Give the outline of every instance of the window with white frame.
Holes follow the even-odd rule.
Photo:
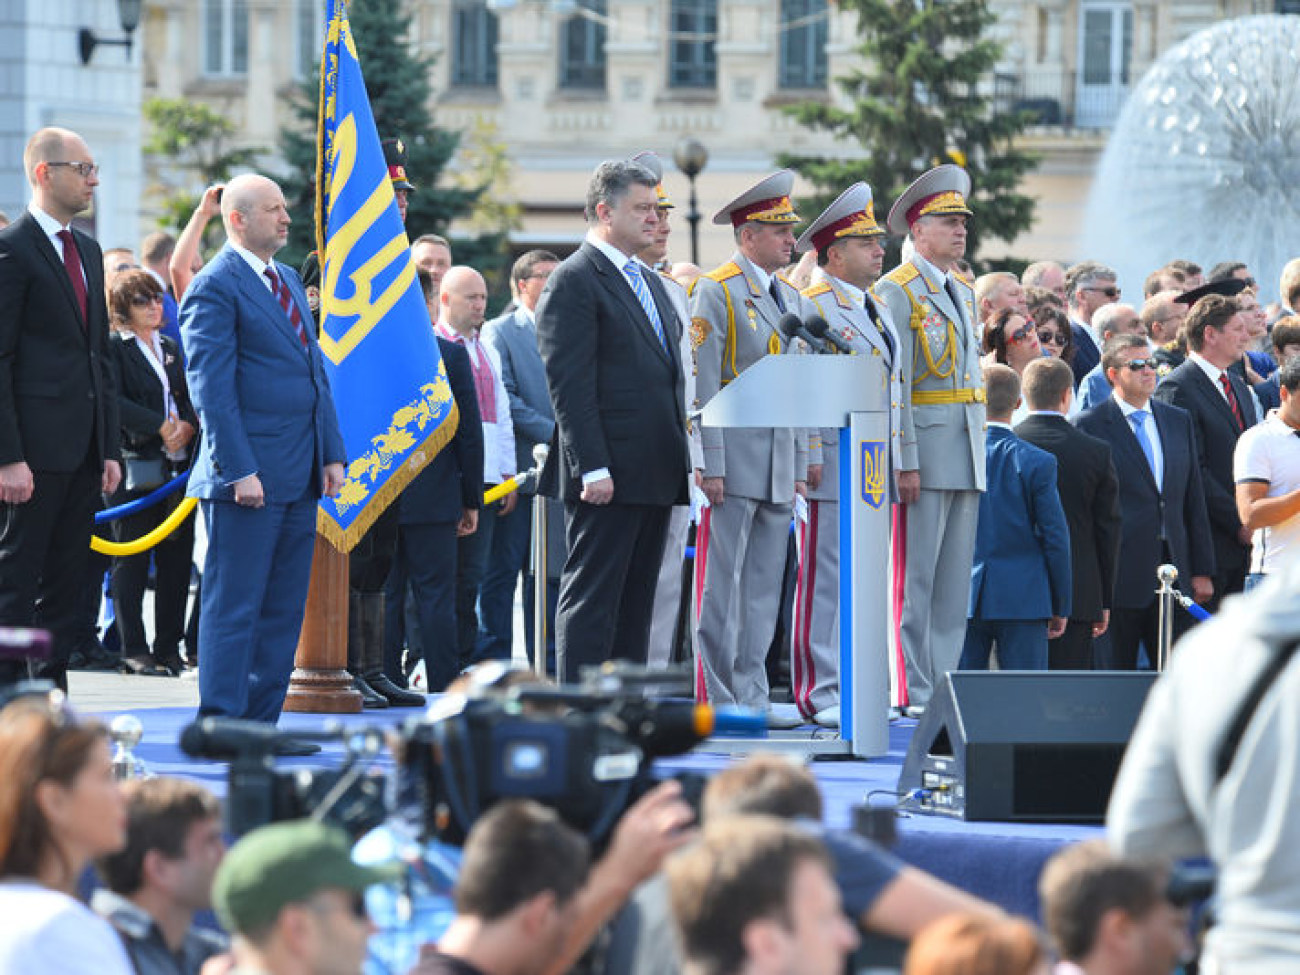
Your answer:
[[[203,74],[214,77],[246,75],[248,70],[248,40],[249,18],[247,0],[202,0],[202,19],[201,23],[203,60]]]

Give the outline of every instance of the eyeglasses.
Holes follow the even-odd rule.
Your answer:
[[[1091,291],[1101,293],[1112,299],[1120,297],[1121,289],[1114,286],[1108,287],[1086,287],[1080,290]]]
[[[1139,358],[1127,361],[1124,365],[1130,371],[1137,372],[1149,368],[1153,370],[1157,368],[1157,362],[1152,358]]]
[[[88,179],[97,176],[100,170],[97,164],[86,162],[56,161],[51,161],[46,164],[52,167],[67,167],[75,172],[84,179]]]
[[[1063,347],[1065,343],[1064,335],[1054,330],[1042,330],[1037,333],[1040,344],[1046,345],[1049,344]]]
[[[1008,343],[1019,343],[1025,340],[1033,331],[1030,326],[1023,326],[1007,336]]]
[[[161,303],[163,299],[161,294],[154,294],[150,295],[144,294],[135,294],[130,298],[130,303],[133,307],[144,308],[156,303]]]

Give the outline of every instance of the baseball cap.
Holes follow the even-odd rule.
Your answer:
[[[350,839],[344,830],[307,820],[297,820],[268,825],[249,832],[230,849],[218,870],[213,885],[213,904],[222,925],[231,932],[254,931],[272,924],[284,906],[305,901],[320,890],[333,889],[360,892],[373,885],[396,880],[400,869],[395,866],[363,866],[352,861]]]

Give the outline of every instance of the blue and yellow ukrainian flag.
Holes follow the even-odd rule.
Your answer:
[[[322,60],[317,173],[317,239],[321,270],[321,312],[320,341],[350,463],[339,497],[321,499],[317,528],[338,550],[349,551],[388,505],[454,435],[458,417],[391,186],[348,20],[345,0],[328,0],[328,28]]]

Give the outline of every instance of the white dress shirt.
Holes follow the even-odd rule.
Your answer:
[[[482,420],[484,451],[484,483],[489,486],[501,483],[517,473],[516,452],[509,397],[503,382],[500,359],[496,351],[490,344],[482,342],[477,330],[467,337],[461,335],[444,322],[439,322],[436,328],[443,338],[464,346],[474,368],[479,369],[486,363],[493,377],[496,421]]]
[[[1152,447],[1153,461],[1155,469],[1154,475],[1158,490],[1163,490],[1163,451],[1159,432],[1150,401],[1142,409],[1147,415],[1143,428]],[[1131,416],[1140,409],[1133,406],[1121,397],[1117,391],[1112,394],[1126,421],[1136,437],[1136,430]]]

